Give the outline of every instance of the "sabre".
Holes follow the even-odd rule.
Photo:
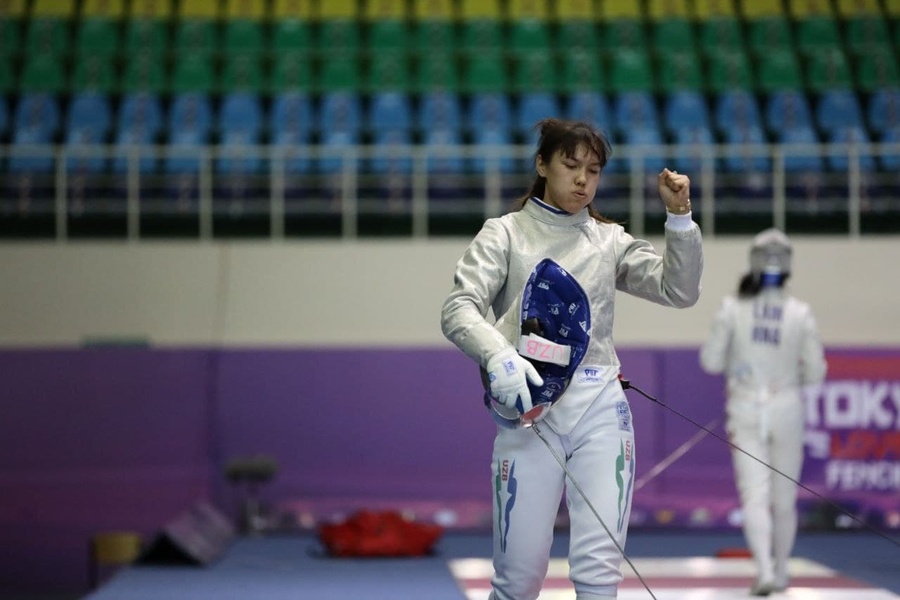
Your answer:
[[[653,599],[658,600],[650,588],[614,536],[567,467],[562,459],[542,433],[537,423],[530,424],[530,426],[545,445],[558,463],[573,486],[585,502],[624,559]]]
[[[812,494],[839,512],[848,517],[864,528],[874,533],[900,548],[900,542],[873,527],[814,490],[764,461],[741,448],[729,440],[717,434],[709,428],[701,424],[656,398],[650,395],[632,384],[620,374],[619,379],[624,390],[633,389],[641,395],[662,407],[670,411],[726,444],[735,450],[745,455],[783,477]]]
[[[636,492],[653,479],[663,472],[676,461],[709,434],[711,430],[717,427],[722,422],[722,417],[719,416],[708,423],[702,430],[697,432],[689,439],[652,468],[644,475],[635,482],[634,492]]]

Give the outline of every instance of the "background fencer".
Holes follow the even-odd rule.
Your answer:
[[[740,280],[737,295],[725,297],[715,317],[708,337],[700,351],[700,362],[705,371],[726,376],[726,425],[731,441],[738,447],[795,480],[799,479],[803,458],[804,417],[802,386],[822,382],[826,373],[824,351],[810,306],[789,294],[784,286],[791,273],[792,245],[784,232],[769,228],[755,236],[749,254],[750,269]],[[742,453],[732,450],[732,460],[743,513],[743,532],[757,569],[757,577],[750,594],[761,596],[787,588],[789,581],[789,562],[798,526],[795,483]]]

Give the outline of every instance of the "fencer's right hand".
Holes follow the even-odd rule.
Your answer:
[[[509,408],[517,408],[516,403],[519,398],[522,402],[522,414],[526,413],[533,408],[531,394],[528,385],[529,380],[535,386],[543,386],[543,380],[530,362],[518,354],[514,348],[509,347],[497,353],[488,360],[486,367],[490,384],[490,389],[492,397]]]

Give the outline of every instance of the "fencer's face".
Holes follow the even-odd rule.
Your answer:
[[[588,205],[593,199],[599,183],[601,171],[599,158],[587,145],[578,145],[573,156],[569,157],[560,151],[555,154],[549,163],[544,162],[540,156],[537,157],[536,166],[538,174],[545,178],[546,184],[543,201],[555,207],[572,214],[577,213]]]

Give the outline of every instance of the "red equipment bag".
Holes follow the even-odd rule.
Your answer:
[[[364,510],[356,513],[341,523],[322,525],[318,527],[318,535],[329,555],[336,557],[403,557],[424,556],[430,553],[435,543],[443,532],[443,528],[437,525],[412,521],[393,511],[376,512]]]

